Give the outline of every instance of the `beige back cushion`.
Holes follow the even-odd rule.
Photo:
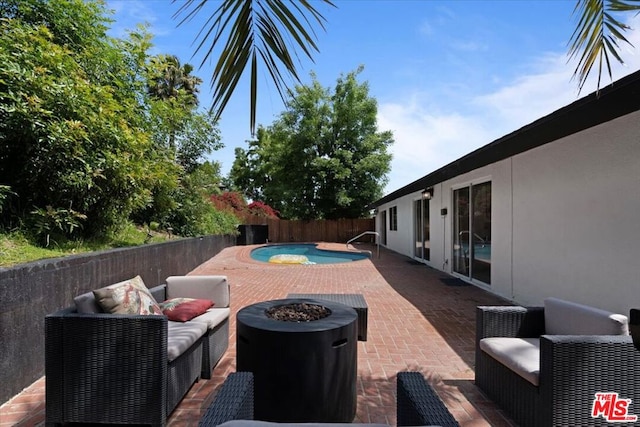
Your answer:
[[[200,276],[195,275],[191,276],[171,276],[166,279],[167,287],[167,298],[185,297],[199,299],[208,299],[214,301],[214,308],[229,307],[230,301],[230,293],[228,281],[226,276],[209,275],[205,276]]]
[[[628,326],[628,318],[623,315],[610,312],[597,308],[555,298],[548,298],[544,300],[544,310],[546,334],[555,335],[628,335],[629,331]]]

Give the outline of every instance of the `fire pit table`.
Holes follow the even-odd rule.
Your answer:
[[[311,294],[293,293],[287,295],[287,298],[306,298],[326,300],[340,303],[348,306],[354,308],[358,316],[358,341],[367,341],[368,308],[367,302],[362,294]]]
[[[354,309],[343,304],[326,300],[297,298],[261,302],[245,307],[237,313],[237,371],[246,371],[254,373],[255,419],[266,421],[287,422],[352,422],[356,412],[357,398],[356,382],[357,376],[357,315]]]

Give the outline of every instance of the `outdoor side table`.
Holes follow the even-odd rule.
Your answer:
[[[358,341],[367,341],[368,306],[364,297],[362,294],[328,294],[298,293],[287,294],[287,298],[303,298],[322,299],[343,304],[354,308],[358,316]]]

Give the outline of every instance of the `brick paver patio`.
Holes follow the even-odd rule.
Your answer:
[[[462,426],[514,426],[493,403],[487,400],[474,384],[474,358],[475,306],[480,305],[498,305],[506,302],[474,286],[461,286],[446,275],[395,253],[381,249],[381,258],[342,264],[303,266],[272,265],[253,261],[248,254],[253,246],[239,246],[226,249],[194,270],[191,274],[220,274],[228,276],[231,288],[232,317],[229,350],[215,369],[211,380],[199,380],[170,417],[169,426],[197,426],[199,419],[214,397],[217,389],[227,375],[235,370],[235,311],[257,301],[285,298],[288,293],[363,293],[368,303],[368,341],[358,343],[358,407],[355,422],[366,422],[395,424],[395,373],[405,370],[417,370],[424,374],[452,413]],[[44,424],[44,377],[0,408],[0,426],[38,426]],[[344,244],[324,244],[330,248],[345,250]]]

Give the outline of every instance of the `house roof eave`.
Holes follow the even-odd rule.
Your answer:
[[[640,70],[612,83],[598,92],[594,92],[478,149],[390,193],[367,206],[368,209],[373,209],[408,194],[423,190],[460,175],[568,136],[636,111],[640,110]]]

